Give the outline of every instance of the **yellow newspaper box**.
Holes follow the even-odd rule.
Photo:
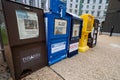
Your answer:
[[[84,14],[80,16],[83,20],[83,25],[81,39],[79,41],[79,52],[84,52],[88,50],[89,48],[87,45],[88,38],[88,34],[91,32],[92,32],[93,25],[94,21],[94,16],[93,16],[89,14]]]

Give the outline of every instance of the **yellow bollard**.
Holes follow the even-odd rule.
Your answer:
[[[89,48],[87,45],[88,39],[88,35],[91,31],[92,32],[93,25],[94,21],[94,16],[93,16],[89,14],[84,14],[80,16],[83,20],[83,24],[82,33],[81,39],[79,41],[79,52],[86,52]]]

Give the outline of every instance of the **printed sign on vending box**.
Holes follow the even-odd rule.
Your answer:
[[[70,47],[69,52],[72,52],[78,49],[78,46],[79,42],[74,43],[70,44]]]
[[[51,45],[51,53],[54,53],[65,49],[66,47],[66,42],[64,41],[65,42],[56,43]]]

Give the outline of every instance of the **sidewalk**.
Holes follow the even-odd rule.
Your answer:
[[[21,80],[120,80],[120,37],[113,37],[115,36],[110,37],[107,35],[100,35],[98,38],[98,42],[96,47],[84,53],[80,53],[74,57],[65,59],[60,62],[57,63],[51,66],[50,68],[48,67],[43,68],[37,71],[23,79]],[[11,78],[10,80],[12,80]]]
[[[98,43],[96,47],[84,53],[81,53],[71,58],[69,58],[65,59],[58,63],[51,66],[52,69],[53,69],[64,78],[65,79],[63,79],[58,76],[53,72],[51,72],[51,69],[47,68],[49,67],[43,68],[43,69],[48,72],[41,72],[42,70],[41,68],[40,73],[38,70],[38,73],[36,72],[31,75],[32,78],[34,77],[34,79],[28,79],[29,76],[22,80],[120,80],[120,47],[116,47],[111,45],[112,44],[116,44],[114,45],[120,46],[120,37],[110,37],[106,35],[100,35],[98,39]],[[40,76],[36,77],[34,74],[37,73],[35,74]],[[47,74],[44,74],[45,73]]]

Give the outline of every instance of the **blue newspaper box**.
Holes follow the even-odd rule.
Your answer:
[[[68,43],[69,39],[70,29],[71,22],[70,24],[71,20],[71,19],[69,15],[67,15],[66,10],[66,0],[47,0],[46,2],[47,4],[45,5],[48,7],[46,8],[48,11],[49,12],[45,13],[46,29],[47,42],[48,54],[48,64],[51,65],[67,57],[68,47],[69,41]],[[49,5],[51,6],[47,6],[47,5]]]
[[[45,14],[46,28],[47,43],[48,53],[48,61],[49,65],[51,65],[67,57],[68,45],[69,38],[70,28],[70,24],[71,26],[70,21],[71,21],[69,16],[67,16],[61,17],[60,14],[52,13],[47,13]]]
[[[49,0],[51,1],[48,0],[48,2],[50,6],[49,8],[51,12],[58,13],[59,15],[61,11],[63,15],[65,15],[66,9],[66,4],[67,0]]]
[[[74,14],[69,13],[69,14],[71,17],[71,24],[70,31],[69,42],[69,46],[68,57],[71,57],[77,54],[78,54],[79,38],[80,40],[82,30],[82,26],[83,20],[78,16]]]

